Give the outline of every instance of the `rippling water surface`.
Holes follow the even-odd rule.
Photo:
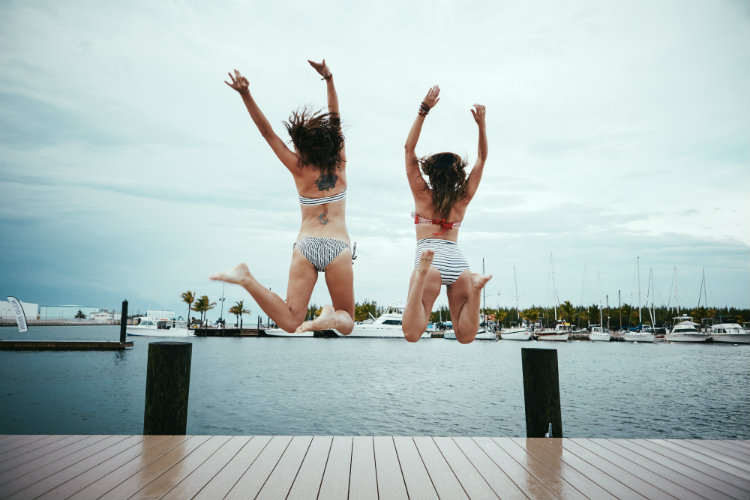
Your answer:
[[[445,339],[424,339],[415,344],[387,339],[236,338],[193,338],[188,434],[466,435],[525,436],[521,351],[523,347],[557,348],[558,354],[563,426],[566,437],[750,439],[750,346],[673,344],[489,342],[480,340],[466,346]],[[148,343],[162,339],[138,337],[133,349],[123,352],[0,352],[0,433],[105,434],[138,434],[142,432]],[[73,339],[118,340],[119,326],[33,327],[28,335],[9,328],[0,329],[0,339]]]

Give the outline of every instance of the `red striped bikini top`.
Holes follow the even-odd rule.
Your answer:
[[[459,227],[462,221],[453,222],[449,222],[445,219],[435,219],[425,218],[419,215],[412,211],[411,215],[414,219],[414,224],[433,224],[441,226],[441,232],[437,233],[433,233],[433,235],[440,235],[444,234],[447,230]]]

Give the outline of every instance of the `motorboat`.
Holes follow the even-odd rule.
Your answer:
[[[589,341],[596,341],[609,342],[611,339],[611,335],[609,331],[602,327],[597,325],[593,325],[590,332],[589,337]]]
[[[379,317],[370,322],[359,322],[355,323],[353,330],[349,335],[344,335],[334,330],[337,335],[342,337],[359,338],[404,338],[404,334],[401,327],[404,307],[397,305],[389,305]],[[426,331],[422,333],[421,338],[431,338],[431,333]]]
[[[527,341],[531,340],[532,335],[531,330],[527,327],[512,327],[514,328],[504,329],[500,331],[500,336],[501,340],[512,340]]]
[[[750,331],[743,329],[738,323],[719,323],[711,326],[709,333],[709,335],[713,342],[741,344],[746,344],[750,343]]]
[[[554,330],[550,329],[545,329],[536,333],[538,340],[553,341],[568,341],[572,328],[571,324],[563,320],[559,320],[555,326]]]
[[[267,336],[276,337],[298,337],[303,338],[308,337],[314,337],[315,331],[307,331],[299,333],[291,333],[284,330],[280,328],[273,328],[264,330]]]
[[[474,340],[497,340],[497,334],[480,326]],[[449,339],[456,340],[455,332],[452,328],[445,331],[443,335],[443,339]]]
[[[705,342],[709,339],[709,334],[705,332],[701,332],[698,328],[698,324],[694,322],[692,317],[682,314],[684,315],[674,318],[674,325],[671,331],[665,335],[665,340],[668,342]]]
[[[149,317],[142,317],[139,324],[135,325],[127,325],[126,330],[127,335],[134,336],[162,337],[171,338],[185,337],[194,336],[194,332],[186,327],[178,326],[176,322],[166,319],[156,319]]]
[[[626,331],[623,336],[623,340],[627,342],[640,342],[651,343],[655,342],[655,332],[652,326],[648,324],[644,325],[639,325],[638,329],[630,330]]]

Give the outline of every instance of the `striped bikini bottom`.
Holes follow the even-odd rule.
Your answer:
[[[435,255],[432,264],[441,274],[441,282],[445,285],[452,285],[458,278],[464,270],[469,269],[468,264],[458,247],[456,242],[441,239],[426,238],[418,240],[417,244],[415,260],[415,269],[419,264],[420,258],[423,252],[428,249],[433,250]]]
[[[349,244],[343,241],[331,238],[317,237],[302,237],[294,244],[293,248],[297,248],[300,252],[314,267],[319,272],[324,272],[328,265],[343,251],[349,248]]]

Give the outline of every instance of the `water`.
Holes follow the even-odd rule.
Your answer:
[[[563,426],[566,437],[750,439],[750,346],[679,344],[477,342],[465,346],[445,339],[424,339],[415,344],[389,339],[191,338],[193,349],[187,434],[270,435],[466,435],[525,436],[521,347],[557,348],[558,354]],[[138,434],[142,432],[148,343],[161,339],[135,338],[135,348],[124,352],[0,352],[0,433],[101,434]],[[9,327],[0,329],[1,339],[118,340],[119,326],[85,327],[32,327],[29,336]]]

